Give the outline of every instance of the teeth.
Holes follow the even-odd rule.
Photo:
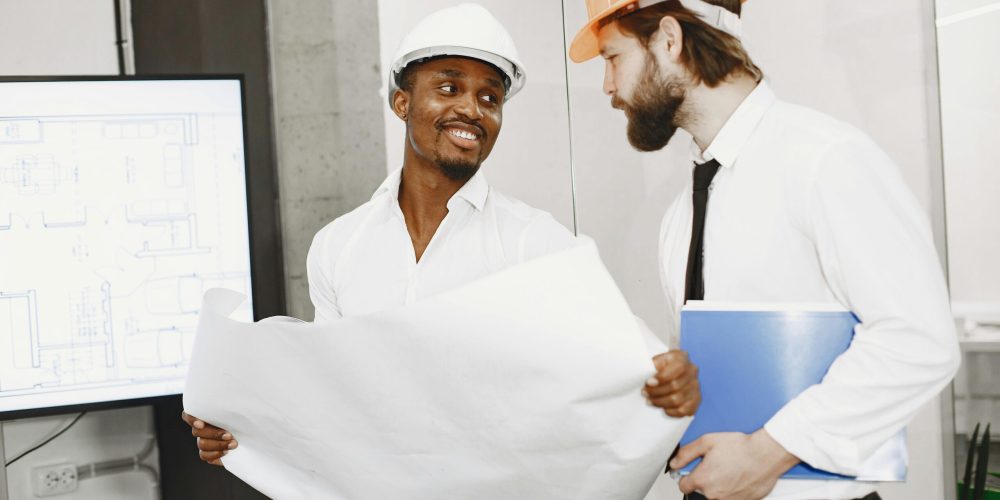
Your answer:
[[[454,129],[450,129],[449,132],[451,134],[458,137],[469,140],[476,140],[478,136],[472,133],[460,130]]]

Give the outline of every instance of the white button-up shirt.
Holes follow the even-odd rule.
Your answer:
[[[502,195],[488,185],[481,171],[472,177],[447,203],[448,213],[436,231],[420,260],[416,261],[414,250],[398,200],[402,170],[395,170],[383,183],[367,203],[333,221],[316,234],[308,254],[307,266],[310,295],[316,311],[316,321],[321,322],[393,308],[448,290],[521,262],[573,246],[576,240],[572,234],[549,214]]]
[[[789,452],[816,468],[851,475],[861,474],[874,454],[905,450],[905,441],[897,435],[918,410],[941,390],[956,372],[960,357],[945,285],[927,217],[890,159],[863,133],[828,116],[778,100],[764,81],[740,105],[702,155],[695,147],[696,162],[715,158],[721,165],[710,190],[704,236],[705,301],[778,302],[837,302],[854,312],[861,321],[850,348],[834,362],[824,379],[787,404],[764,427]],[[691,181],[664,218],[661,233],[661,275],[675,327],[679,322],[692,222]],[[850,481],[780,480],[769,498],[856,498],[875,490],[875,484]]]

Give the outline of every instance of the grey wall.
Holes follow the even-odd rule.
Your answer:
[[[305,269],[306,255],[313,236],[324,225],[368,200],[385,176],[386,159],[382,112],[385,105],[378,94],[380,78],[377,0],[363,0],[359,2],[336,2],[328,0],[267,0],[272,67],[273,101],[288,315],[310,320],[314,309],[309,299]]]

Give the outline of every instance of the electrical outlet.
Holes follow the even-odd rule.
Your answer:
[[[78,485],[77,466],[70,463],[61,463],[35,467],[32,470],[33,482],[33,492],[36,497],[45,497],[59,495],[72,492],[76,490]]]

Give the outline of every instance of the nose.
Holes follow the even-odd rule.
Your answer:
[[[480,109],[478,96],[472,92],[465,92],[459,100],[455,108],[456,112],[472,120],[480,120],[484,116],[481,109]]]
[[[614,81],[614,74],[612,66],[610,61],[605,61],[605,68],[603,84],[603,91],[606,95],[611,96],[615,94],[616,88]]]

